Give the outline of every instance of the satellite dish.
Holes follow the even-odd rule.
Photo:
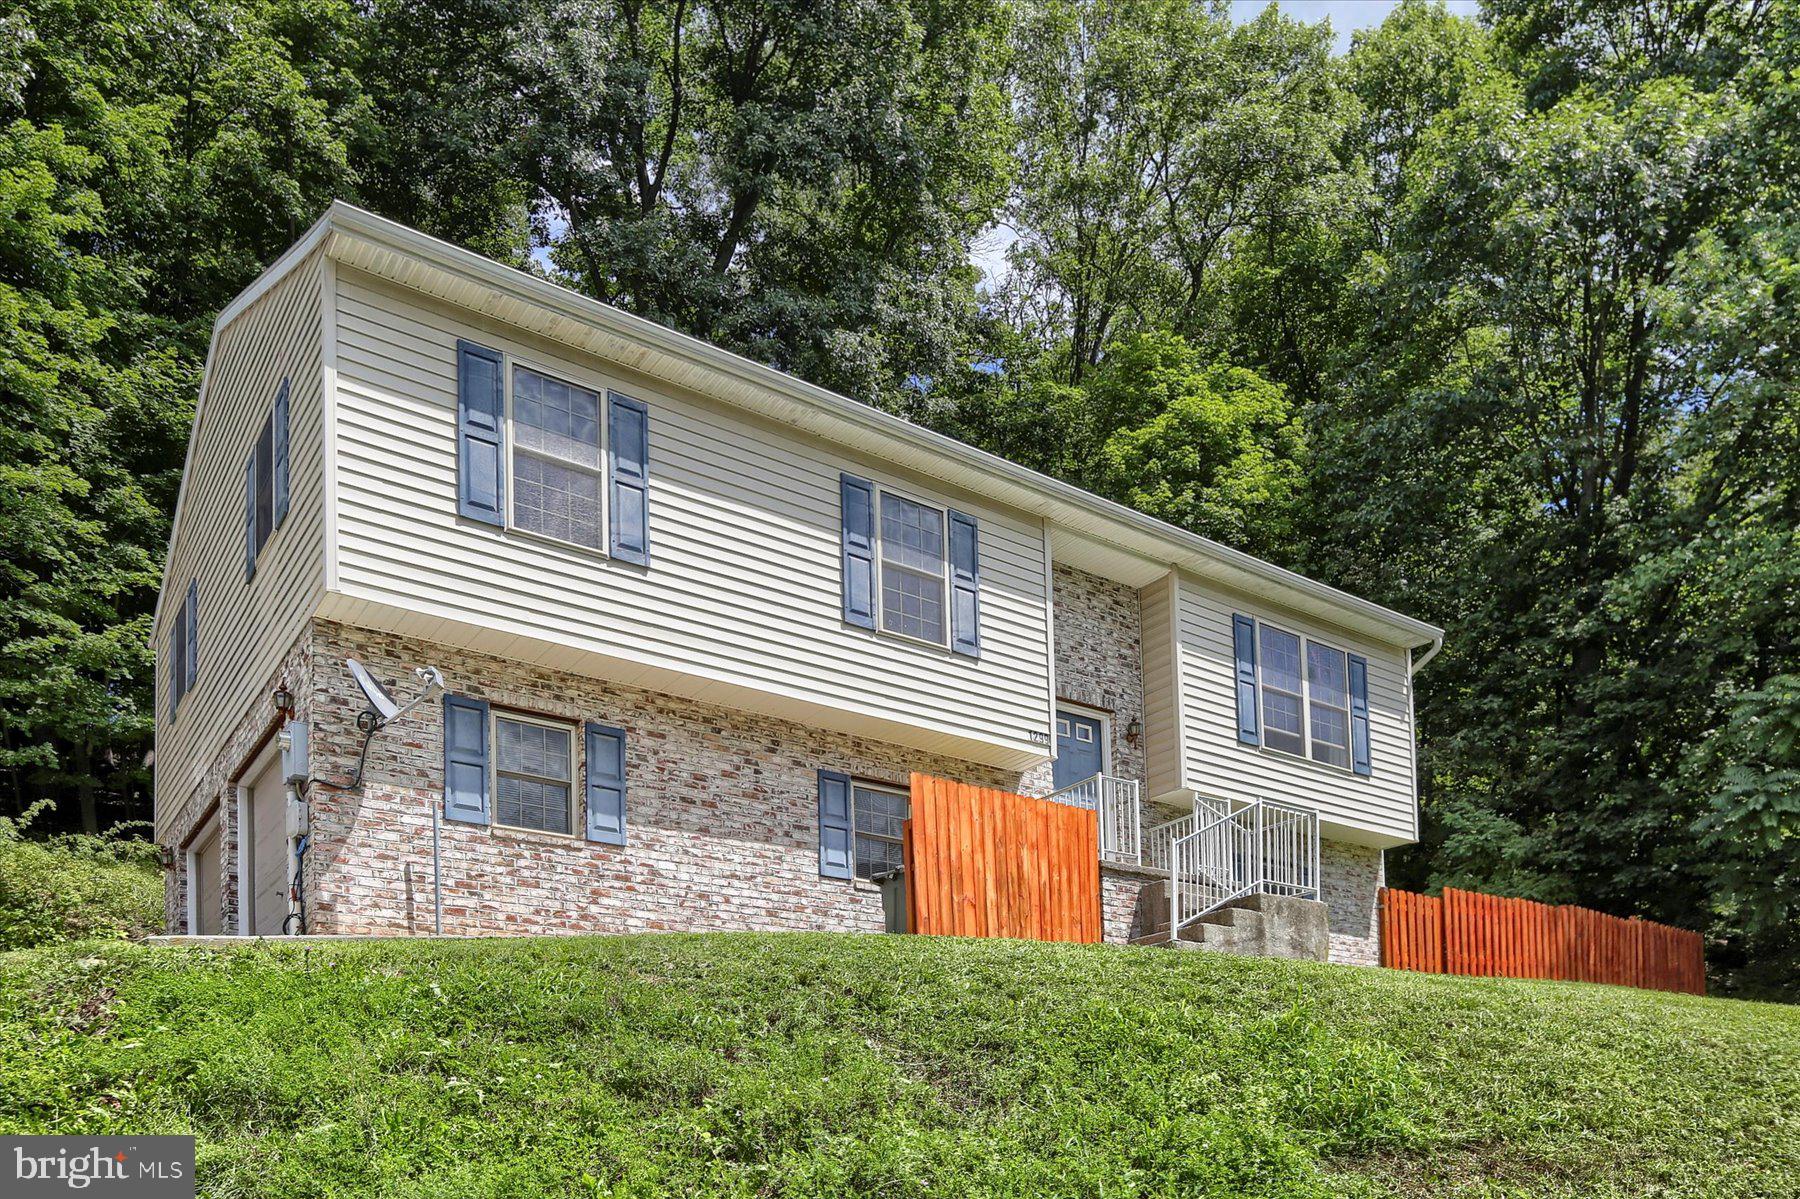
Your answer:
[[[373,678],[359,661],[353,658],[347,658],[346,666],[369,702],[371,709],[383,724],[392,720],[401,710],[380,684]]]

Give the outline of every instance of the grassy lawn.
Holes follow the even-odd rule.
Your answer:
[[[1572,984],[1468,981],[1153,950],[867,936],[719,935],[253,946],[223,951],[89,943],[0,954],[0,1132],[196,1132],[202,1195],[728,1195],[1771,1196],[1800,1195],[1800,1009]]]

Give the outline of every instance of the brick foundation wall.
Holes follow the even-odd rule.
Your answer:
[[[1100,873],[1101,906],[1103,938],[1108,943],[1124,944],[1143,932],[1156,914],[1143,912],[1139,896],[1146,884],[1156,880],[1155,872],[1103,864]]]
[[[1331,840],[1322,840],[1320,848],[1320,870],[1324,900],[1327,904],[1331,962],[1375,967],[1380,961],[1378,891],[1384,884],[1384,859],[1382,850]]]
[[[311,651],[321,663],[358,655],[382,680],[401,680],[412,665],[428,662],[441,667],[452,690],[504,707],[618,725],[627,730],[628,844],[618,849],[578,838],[447,823],[443,824],[445,932],[477,933],[803,928],[880,930],[880,894],[868,885],[818,877],[816,771],[824,766],[876,781],[904,784],[912,769],[1030,794],[1049,790],[1048,767],[1022,775],[679,698],[326,622],[316,623]],[[442,789],[441,709],[433,703],[378,736],[358,795],[313,790],[313,849],[305,871],[313,932],[426,932],[432,927],[430,813]],[[1136,591],[1077,570],[1057,567],[1055,583],[1059,695],[1113,713],[1112,768],[1126,777],[1141,777],[1144,754],[1124,733],[1143,709]],[[324,670],[312,699],[314,774],[319,777],[348,776],[361,740],[353,725],[362,697],[342,671]],[[1142,876],[1107,870],[1101,888],[1107,940],[1123,942],[1131,937]]]
[[[285,684],[311,728],[314,778],[344,780],[353,770],[362,738],[354,723],[364,701],[340,662],[356,655],[403,698],[412,693],[412,666],[438,665],[453,691],[539,714],[618,725],[627,731],[628,845],[610,848],[581,838],[445,822],[442,827],[445,932],[466,934],[787,929],[881,930],[880,893],[867,884],[820,878],[817,865],[817,769],[839,769],[863,779],[903,785],[913,769],[1033,795],[1050,789],[1048,766],[1020,774],[425,642],[319,621],[297,642],[210,765],[167,841],[177,853],[165,890],[168,928],[186,932],[184,845],[215,811],[222,825],[220,908],[225,931],[237,929],[236,787],[273,715],[269,694]],[[311,789],[312,847],[304,872],[310,931],[317,933],[427,933],[432,929],[431,815],[443,788],[442,707],[434,699],[375,737],[362,788],[353,794]],[[1056,570],[1058,689],[1061,698],[1112,712],[1114,773],[1141,778],[1144,754],[1124,733],[1143,710],[1136,592],[1068,567]],[[1379,959],[1375,899],[1382,875],[1381,852],[1327,840],[1321,854],[1334,961],[1373,965]],[[1100,875],[1105,939],[1123,944],[1139,929],[1138,896],[1149,875],[1105,866]]]
[[[1015,788],[1018,775],[836,733],[441,646],[319,622],[313,652],[321,662],[356,655],[383,681],[403,679],[414,664],[437,665],[453,691],[507,708],[619,726],[627,731],[627,846],[611,847],[572,837],[447,822],[443,825],[444,932],[457,934],[808,929],[881,931],[880,893],[868,884],[819,877],[817,849],[817,770],[830,767],[872,780],[904,784],[913,769],[992,787]],[[434,701],[376,736],[362,788],[352,795],[314,790],[309,863],[310,932],[417,933],[432,930],[431,811],[442,797],[442,708]],[[361,741],[353,726],[361,695],[342,671],[322,671],[315,694],[314,773],[330,777],[349,774]]]
[[[822,765],[874,780],[903,784],[914,768],[991,787],[1017,788],[1018,775],[898,747],[409,639],[319,622],[312,653],[322,663],[356,655],[383,682],[403,679],[414,664],[436,664],[452,690],[506,708],[618,725],[627,731],[628,833],[626,847],[599,846],[582,838],[443,823],[444,932],[456,934],[813,929],[878,932],[884,924],[879,892],[870,885],[818,876],[816,772]],[[308,861],[309,931],[321,933],[423,933],[432,930],[430,813],[442,797],[442,707],[433,701],[376,736],[358,794],[312,793],[313,849]],[[323,670],[312,698],[314,777],[347,777],[361,746],[354,721],[361,695],[343,671]],[[1108,867],[1101,871],[1103,930],[1108,942],[1125,943],[1137,932],[1139,894],[1149,874]]]

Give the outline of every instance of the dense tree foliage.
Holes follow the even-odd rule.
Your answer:
[[[371,176],[371,203],[431,230],[520,254],[529,234],[564,281],[592,295],[870,399],[894,392],[910,374],[948,370],[966,350],[963,330],[976,279],[966,251],[1003,196],[1009,171],[1003,10],[991,0],[956,3],[657,0],[500,0],[451,9],[461,28],[446,40],[442,5],[375,4],[370,32],[376,63],[367,83],[381,105],[379,176]]]
[[[1800,952],[1800,330],[1794,311],[1800,272],[1800,14],[1792,0],[1489,0],[1479,21],[1409,0],[1335,56],[1330,32],[1268,11],[1244,23],[1195,0],[834,0],[226,0],[28,0],[0,28],[0,605],[0,767],[15,811],[50,796],[67,826],[143,815],[149,722],[147,622],[211,314],[338,195],[1448,627],[1448,648],[1419,678],[1425,843],[1389,859],[1401,881],[1476,885],[1706,927],[1745,984],[1792,987]],[[970,248],[995,228],[1012,238],[1006,270],[983,284]]]
[[[0,412],[0,580],[0,762],[16,812],[42,794],[68,799],[71,816],[87,827],[145,813],[151,665],[147,634],[207,331],[213,313],[291,239],[349,178],[344,135],[360,119],[348,6],[327,2],[167,5],[148,0],[68,0],[27,6],[0,22]]]

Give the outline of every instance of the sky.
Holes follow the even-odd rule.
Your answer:
[[[1378,25],[1397,4],[1399,0],[1274,0],[1281,10],[1294,19],[1308,23],[1329,20],[1336,36],[1337,50],[1341,53],[1348,49],[1351,35],[1355,30]],[[1243,22],[1253,19],[1267,7],[1272,0],[1231,0],[1231,14],[1234,21]],[[1478,15],[1478,3],[1474,0],[1447,0],[1449,10],[1460,15],[1473,16]]]

